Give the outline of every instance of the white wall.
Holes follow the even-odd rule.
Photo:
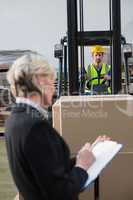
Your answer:
[[[53,53],[54,45],[59,42],[60,38],[66,34],[67,28],[67,19],[66,4],[66,0],[4,0],[0,0],[0,50],[26,49],[30,49],[37,50],[41,53],[43,53],[50,62],[56,66],[58,65],[57,59],[54,58]],[[108,4],[109,0],[84,0],[85,10],[85,30],[105,30],[109,28]],[[124,36],[126,36],[127,41],[133,43],[133,0],[121,0],[122,10],[122,32]]]

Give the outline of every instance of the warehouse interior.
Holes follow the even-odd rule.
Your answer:
[[[132,119],[133,121],[133,11],[132,13],[133,4],[132,0],[100,0],[65,0],[51,1],[41,0],[35,1],[31,0],[27,1],[6,0],[0,2],[0,18],[1,22],[0,53],[0,200],[9,200],[14,199],[18,192],[11,175],[9,167],[5,145],[5,139],[4,135],[5,129],[5,122],[10,115],[11,111],[11,105],[16,101],[11,92],[6,77],[8,71],[16,59],[26,54],[32,53],[36,54],[37,52],[43,55],[56,69],[56,83],[55,81],[56,92],[54,96],[52,105],[48,109],[50,123],[56,129],[69,145],[72,155],[76,155],[80,148],[89,139],[92,143],[99,134],[105,134],[124,146],[122,149],[106,168],[102,172],[89,187],[79,195],[79,200],[133,200],[133,177],[132,173],[133,159],[133,138],[132,134],[133,126]],[[101,92],[101,87],[97,89],[95,94],[85,92],[87,81],[85,77],[87,68],[93,61],[91,49],[98,45],[102,46],[106,51],[103,59],[110,67],[110,93]]]

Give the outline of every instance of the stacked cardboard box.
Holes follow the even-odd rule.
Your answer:
[[[89,141],[93,142],[97,136],[105,134],[109,136],[113,139],[124,145],[124,147],[121,152],[102,173],[100,179],[100,194],[102,200],[126,200],[124,199],[133,200],[133,194],[132,192],[133,188],[133,175],[132,171],[133,165],[133,96],[127,95],[111,95],[107,96],[75,96],[61,97],[53,106],[53,125],[59,132],[69,145],[72,153],[75,155],[77,151],[81,148],[84,143]],[[82,193],[80,199],[83,200],[89,199],[90,200],[94,199],[93,196],[93,188],[89,187],[91,188]]]

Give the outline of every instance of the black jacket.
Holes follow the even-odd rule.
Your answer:
[[[6,123],[6,129],[5,133],[7,150],[9,162],[12,174],[17,187],[20,192],[24,198],[24,200],[77,200],[79,194],[82,189],[84,184],[88,177],[87,173],[82,169],[78,167],[74,167],[74,163],[70,158],[70,153],[68,147],[60,135],[51,126],[46,119],[44,119],[38,111],[34,108],[25,104],[16,104],[13,108],[10,116]]]

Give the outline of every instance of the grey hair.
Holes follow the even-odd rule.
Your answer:
[[[42,69],[43,69],[43,71],[44,75],[48,76],[54,73],[55,73],[54,70],[53,66],[52,66],[44,59],[42,55],[35,53],[31,53],[24,55],[16,60],[13,64],[9,70],[7,74],[7,79],[10,85],[11,91],[12,92],[14,96],[28,96],[26,95],[30,92],[37,92],[41,93],[41,91],[39,87],[37,86],[33,80],[33,77],[37,71],[37,70]]]

